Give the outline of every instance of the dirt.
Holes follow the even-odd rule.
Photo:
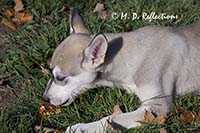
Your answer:
[[[21,89],[20,84],[18,87],[12,88],[8,86],[4,80],[5,79],[1,79],[2,76],[0,74],[0,109],[7,106],[8,105],[12,104],[12,103],[17,100],[16,99],[21,92]],[[11,30],[10,29],[6,27],[1,24],[0,25],[0,53],[4,53],[6,49],[5,43],[4,43],[3,39],[5,35],[13,31]],[[0,60],[0,67],[3,62],[1,61],[1,57]]]

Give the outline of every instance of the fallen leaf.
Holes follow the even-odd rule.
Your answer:
[[[180,121],[184,123],[188,123],[193,122],[196,124],[200,124],[200,118],[195,111],[190,111],[192,112],[187,112],[180,115]]]
[[[167,116],[166,115],[162,115],[156,116],[153,114],[151,113],[153,112],[145,111],[144,120],[141,121],[142,126],[143,125],[150,124],[160,125],[165,123],[167,119]]]
[[[195,116],[195,122],[196,124],[200,124],[200,118],[194,110],[193,113]]]
[[[16,30],[17,28],[17,26],[12,22],[11,22],[8,20],[4,18],[1,20],[1,23],[5,25],[7,27],[11,28],[12,30]]]
[[[17,26],[21,25],[25,23],[31,22],[33,18],[32,14],[23,12],[22,13],[18,13],[18,11],[12,20]]]
[[[22,0],[13,0],[15,4],[14,10],[17,12],[22,11],[24,10],[24,6]]]
[[[50,115],[53,114],[57,114],[61,112],[61,107],[59,106],[55,106],[47,102],[42,101],[40,104],[39,113],[43,118],[45,118]]]
[[[35,132],[38,133],[42,131],[44,133],[53,133],[51,132],[56,133],[62,133],[62,131],[55,129],[51,128],[43,127],[36,125],[35,128]]]
[[[113,112],[112,115],[121,114],[123,113],[120,108],[119,105],[115,105],[113,108]]]
[[[195,120],[195,115],[191,112],[186,112],[188,113],[181,114],[180,117],[181,122],[186,123],[187,123],[191,122]]]
[[[27,23],[32,21],[33,19],[33,15],[30,13],[26,13],[24,17],[21,18],[21,22],[23,23]]]
[[[93,9],[93,13],[97,12],[101,13],[104,9],[104,5],[100,3],[97,3],[94,10]]]
[[[148,123],[152,123],[152,122],[155,118],[155,117],[151,112],[147,111],[145,111],[144,119],[143,122]]]
[[[22,25],[22,24],[20,19],[25,16],[25,12],[16,12],[15,11],[14,16],[12,19],[13,22],[18,26]]]
[[[6,17],[11,17],[15,14],[14,13],[13,9],[3,9],[3,15]]]
[[[14,12],[14,18],[19,18],[24,17],[26,13],[24,12]]]
[[[167,130],[165,128],[161,128],[160,131],[160,133],[167,133]]]
[[[100,17],[101,20],[105,20],[109,15],[107,11],[102,11]]]
[[[165,123],[166,121],[166,116],[162,115],[159,116],[158,116],[153,120],[153,124],[156,124],[161,125]]]
[[[124,113],[121,111],[121,110],[119,105],[115,105],[113,108],[112,113],[112,115],[116,115]],[[112,123],[109,123],[108,128],[110,129],[114,128],[112,126]],[[117,133],[118,131],[118,129],[113,129],[112,133]]]

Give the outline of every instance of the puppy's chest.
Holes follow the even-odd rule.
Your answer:
[[[131,73],[125,73],[125,71],[124,70],[116,69],[107,69],[107,71],[104,71],[103,75],[102,73],[102,77],[104,80],[112,82],[115,87],[118,87],[127,91],[131,93],[135,92],[135,89],[137,89],[137,87],[134,81],[133,80]]]

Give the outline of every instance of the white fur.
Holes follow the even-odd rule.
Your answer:
[[[150,111],[158,115],[162,115],[174,110],[174,99],[177,94],[183,94],[187,92],[199,92],[200,81],[200,63],[199,59],[200,55],[200,44],[199,46],[200,38],[200,22],[186,27],[175,28],[156,26],[148,26],[132,32],[111,34],[111,33],[96,36],[88,34],[88,30],[86,29],[80,16],[74,11],[71,18],[71,27],[75,32],[69,36],[55,52],[52,61],[53,73],[54,77],[68,73],[67,78],[63,84],[59,84],[56,80],[50,82],[44,94],[45,97],[49,98],[51,104],[58,105],[65,103],[66,100],[70,100],[65,104],[70,104],[74,99],[77,96],[84,92],[86,88],[91,89],[97,85],[106,86],[115,86],[126,89],[130,93],[134,93],[138,96],[142,103],[142,105],[136,110],[132,112],[116,115],[112,115],[95,122],[87,123],[82,123],[71,126],[67,128],[66,133],[72,132],[79,133],[102,133],[106,130],[109,122],[115,128],[122,130],[124,130],[137,127],[141,125],[139,121],[143,121],[144,117],[145,111]],[[60,63],[59,57],[66,57],[66,61]],[[94,56],[90,55],[95,51],[99,53]],[[59,68],[59,65],[63,66],[64,72]],[[95,45],[99,46],[91,50]],[[81,54],[83,57],[79,58]]]

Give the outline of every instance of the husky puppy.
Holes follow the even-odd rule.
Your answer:
[[[112,87],[114,86],[122,88],[126,90],[130,93],[135,93],[139,98],[142,104],[138,109],[132,112],[108,116],[98,121],[87,123],[80,123],[67,128],[66,133],[71,132],[80,133],[84,132],[91,133],[101,133],[105,131],[109,123],[115,128],[122,130],[124,130],[137,127],[141,125],[140,121],[144,119],[145,111],[149,111],[158,115],[162,115],[174,109],[174,102],[175,96],[184,94],[190,92],[197,94],[200,92],[200,23],[193,24],[176,28],[160,26],[147,26],[131,32],[119,33],[90,34],[83,22],[82,19],[77,10],[73,9],[71,15],[70,20],[70,35],[58,46],[53,55],[50,65],[52,72],[52,77],[49,82],[43,96],[47,100],[54,105],[68,105],[73,102],[75,98],[86,90],[86,88],[91,89],[98,85]]]

